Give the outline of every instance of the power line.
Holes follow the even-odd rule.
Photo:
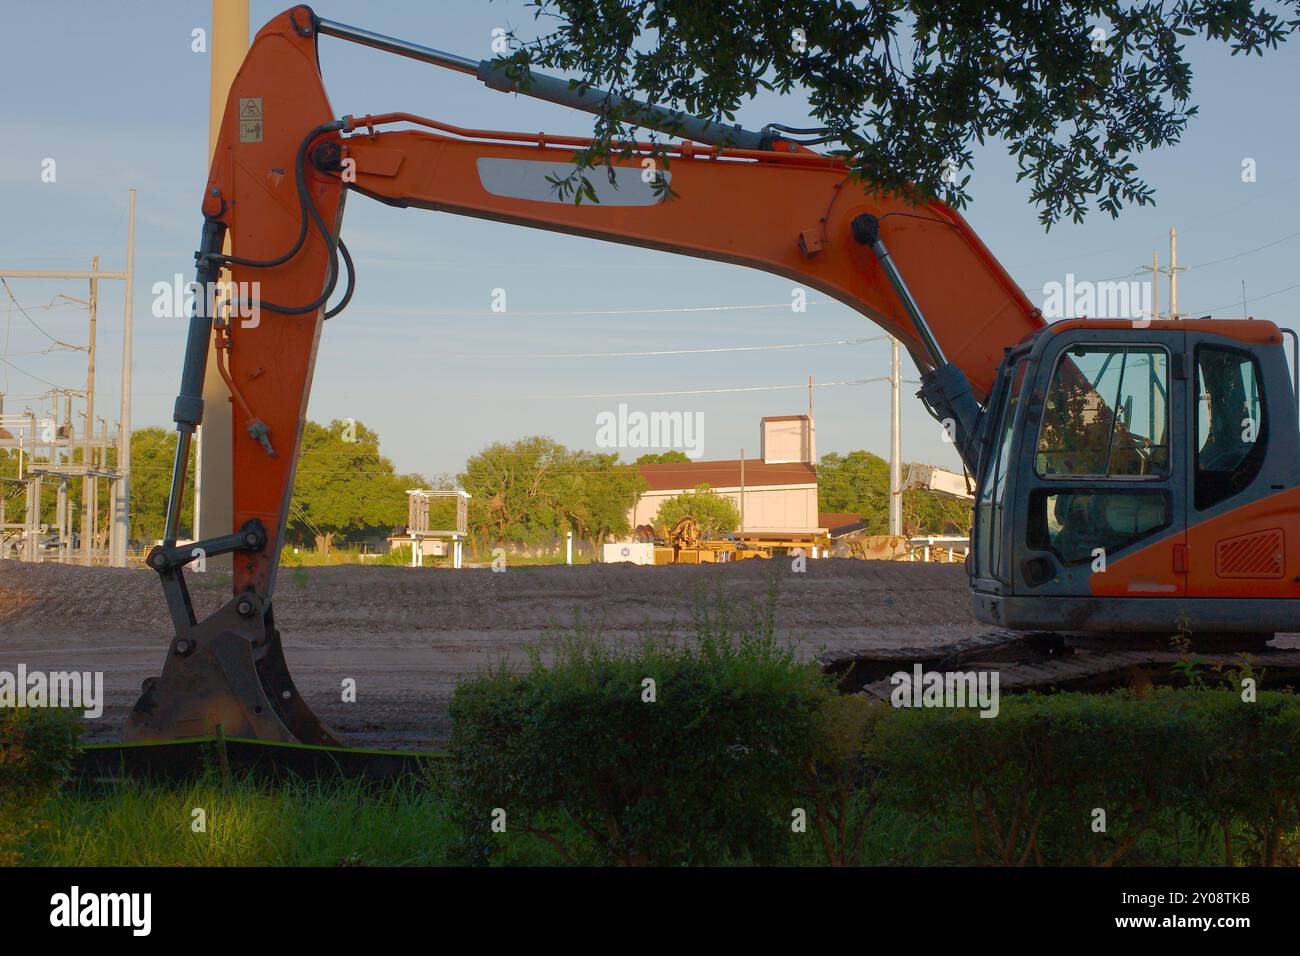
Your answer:
[[[481,317],[570,317],[620,315],[643,315],[677,313],[694,313],[780,309],[789,310],[793,306],[791,302],[748,305],[726,305],[722,306],[611,310],[566,310],[516,311],[481,311],[450,309],[361,308],[356,310],[363,314],[401,315],[420,316]],[[808,300],[805,305],[829,304],[834,300]]]
[[[1178,267],[1180,271],[1189,271],[1203,268],[1239,259],[1294,239],[1300,236],[1300,230],[1255,247],[1227,256],[1191,265]],[[1109,282],[1132,278],[1143,273],[1151,271],[1149,267],[1138,267],[1126,273],[1092,281],[1099,282]],[[1042,290],[1020,287],[1026,294],[1037,294]],[[1166,274],[1162,269],[1162,274]]]
[[[10,299],[21,314],[40,332],[57,345],[73,350],[82,351],[87,351],[86,347],[72,345],[58,340],[43,329],[30,315],[17,300],[8,284],[6,279],[0,276],[0,284],[2,284]]]
[[[446,357],[465,358],[479,358],[491,360],[512,359],[554,359],[656,356],[711,353],[780,350],[862,344],[889,339],[887,335],[862,338],[819,342],[748,346],[688,349],[594,353],[550,353],[491,355],[452,354]]]
[[[70,386],[63,386],[48,380],[29,372],[0,356],[0,362],[20,373],[48,385],[60,390],[71,390]]]
[[[1217,228],[1222,213],[1235,212],[1261,199],[1274,194],[1258,194],[1243,202],[1231,202],[1210,213],[1203,213],[1199,219],[1193,220],[1192,224],[1184,229],[1184,233],[1203,227],[1207,221],[1214,220]],[[1094,249],[1088,252],[1069,255],[1022,265],[1015,268],[1028,270],[1063,262],[1070,262],[1093,258],[1113,251],[1113,247]],[[1300,179],[1300,173],[1278,184],[1278,188],[1288,185]],[[1112,278],[1098,281],[1113,281],[1126,276],[1117,276]]]
[[[1275,291],[1246,299],[1240,299],[1231,303],[1210,309],[1180,310],[1180,314],[1191,315],[1211,315],[1217,311],[1266,299],[1300,288],[1300,282]]]
[[[765,391],[774,390],[805,389],[809,387],[807,383],[793,385],[774,385],[691,390],[612,393],[544,396],[548,398],[571,399],[596,399],[691,395]],[[815,387],[854,386],[889,380],[888,376],[863,379],[813,383]]]
[[[1218,259],[1185,267],[1187,270],[1201,268],[1238,259],[1270,247],[1275,246],[1300,236],[1300,232],[1296,232],[1254,248],[1232,255]]]

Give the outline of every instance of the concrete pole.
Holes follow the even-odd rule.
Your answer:
[[[131,453],[131,404],[132,384],[131,373],[133,353],[132,336],[134,259],[135,239],[135,205],[136,191],[132,188],[129,192],[128,226],[124,302],[124,316],[117,472],[119,476],[113,483],[112,526],[110,564],[114,567],[126,567],[129,536]],[[87,421],[88,430],[93,429],[93,421]]]
[[[232,442],[232,407],[229,392],[216,367],[215,350],[210,349],[204,384],[204,408],[203,421],[198,434],[195,470],[194,535],[195,539],[230,533],[233,529]],[[209,160],[215,150],[230,88],[247,52],[249,44],[249,0],[211,0],[211,31],[209,39],[210,79]],[[218,560],[220,567],[230,568],[232,559],[228,554],[209,560],[209,569]],[[220,282],[229,282],[229,273],[223,271]],[[224,251],[230,253],[230,239],[227,235]]]
[[[1152,319],[1157,321],[1160,317],[1159,312],[1159,286],[1158,279],[1159,275],[1158,262],[1158,254],[1153,252],[1153,257],[1152,272],[1153,276],[1152,309]]]
[[[891,447],[889,467],[889,483],[888,534],[895,536],[901,536],[903,532],[901,487],[901,442],[900,393],[901,387],[899,341],[891,336]]]
[[[89,554],[98,554],[98,529],[99,525],[98,516],[98,479],[92,477],[91,484],[92,498],[88,505],[82,505],[90,511],[90,540],[84,544]],[[110,497],[116,494],[116,483],[110,483]],[[110,543],[110,558],[111,556],[111,541]]]
[[[743,447],[740,451],[740,526],[739,531],[742,535],[745,531],[745,458]]]
[[[24,484],[24,526],[22,546],[23,550],[23,560],[27,562],[34,561],[33,533],[33,523],[32,519],[33,507],[33,490],[35,477]]]
[[[94,415],[96,334],[97,318],[98,279],[93,276],[89,281],[89,322],[86,397],[86,415],[84,428],[83,463],[88,472],[91,467],[91,449]],[[93,562],[90,497],[93,493],[93,479],[88,474],[83,476],[82,489],[81,530],[81,563],[89,567]],[[92,272],[99,272],[99,257],[92,257]]]
[[[27,541],[28,551],[28,561],[35,562],[42,557],[38,544],[41,525],[42,488],[42,477],[39,473],[32,477],[31,485],[32,491],[31,503],[29,507],[29,532]]]
[[[573,565],[573,532],[570,530],[566,532],[566,565]]]
[[[59,482],[56,492],[56,530],[58,543],[57,548],[57,563],[66,563],[68,555],[68,538],[69,528],[67,522],[68,513],[67,508],[68,504],[67,485],[66,480]]]
[[[63,455],[60,460],[64,465],[71,466],[72,460],[74,437],[74,431],[72,427],[72,390],[66,388],[63,392],[64,401],[63,428],[66,435],[63,439]]]
[[[1170,232],[1170,320],[1176,320],[1178,316],[1177,274],[1178,270],[1177,263],[1177,239],[1176,228],[1171,227]]]
[[[92,513],[92,526],[95,535],[97,552],[102,543],[107,557],[111,558],[111,542],[116,539],[113,532],[111,516],[114,512],[110,511],[110,518],[107,536],[108,540],[100,539],[98,535],[99,529],[98,503],[96,499]],[[99,460],[97,470],[106,470],[107,460],[108,434],[108,425],[104,419],[100,417],[101,430],[100,449],[98,454]]]

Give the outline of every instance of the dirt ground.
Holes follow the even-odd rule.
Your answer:
[[[444,742],[449,732],[447,706],[457,680],[505,658],[522,664],[524,647],[552,630],[571,628],[576,617],[611,637],[634,636],[648,625],[660,634],[674,624],[684,634],[701,593],[721,592],[740,600],[763,600],[772,571],[779,572],[778,630],[808,658],[823,650],[944,642],[977,630],[962,566],[833,560],[808,561],[806,573],[792,573],[787,562],[749,561],[715,565],[642,568],[625,565],[518,567],[505,572],[354,566],[281,570],[275,601],[276,618],[293,678],[310,706],[351,745],[425,750]],[[153,572],[0,561],[0,669],[104,671],[106,705],[103,716],[91,724],[88,742],[116,741],[144,678],[159,674],[171,632],[161,588]],[[229,576],[211,571],[187,576],[200,618],[229,598]],[[341,702],[341,681],[350,677],[357,681],[357,702]]]

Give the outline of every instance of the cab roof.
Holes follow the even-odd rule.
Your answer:
[[[1219,335],[1233,339],[1244,344],[1276,344],[1282,341],[1280,328],[1273,321],[1254,319],[1218,319],[1206,318],[1171,320],[1165,319],[1145,321],[1077,318],[1050,323],[1043,330],[1046,334],[1055,335],[1074,329],[1148,329],[1162,331],[1188,331]]]

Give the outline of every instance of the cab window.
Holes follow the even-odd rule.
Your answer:
[[[1197,445],[1195,459],[1194,499],[1197,510],[1209,508],[1239,493],[1257,477],[1263,464],[1267,435],[1267,423],[1257,364],[1251,355],[1236,349],[1201,345],[1196,351],[1196,405]]]
[[[1117,491],[1093,488],[1064,490],[1039,488],[1032,492],[1030,499],[1028,537],[1030,548],[1052,552],[1066,567],[1092,561],[1099,548],[1108,555],[1170,526],[1172,522],[1172,501],[1168,491],[1125,488]]]
[[[1169,474],[1168,354],[1164,349],[1153,346],[1083,345],[1061,352],[1047,391],[1035,458],[1036,473],[1043,478],[1163,478]]]
[[[981,576],[996,577],[1002,554],[1002,520],[1008,472],[1010,467],[1014,423],[1024,379],[1026,363],[1022,358],[1009,372],[1005,395],[996,427],[990,430],[986,456],[976,509],[977,569]]]

